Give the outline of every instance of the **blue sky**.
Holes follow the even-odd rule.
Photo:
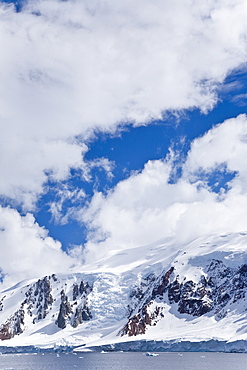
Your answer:
[[[176,238],[178,244],[206,234],[247,230],[245,209],[247,182],[247,170],[245,162],[247,129],[246,117],[247,47],[246,5],[244,0],[236,0],[230,4],[223,0],[200,5],[194,0],[185,5],[183,1],[136,1],[135,6],[129,1],[44,0],[15,2],[0,0],[1,14],[0,31],[2,56],[0,62],[1,95],[0,108],[1,127],[0,178],[0,253],[6,284],[27,277],[40,276],[58,269],[65,270],[72,265],[99,258],[113,248],[130,247],[150,243],[167,236]],[[46,254],[45,262],[40,263]]]
[[[105,172],[96,168],[93,172],[91,182],[81,181],[76,173],[71,177],[70,182],[72,187],[85,189],[87,194],[86,200],[89,201],[95,189],[99,191],[106,192],[113,187],[120,181],[129,177],[132,171],[141,171],[148,160],[155,160],[166,157],[170,147],[175,148],[180,154],[180,160],[182,164],[185,159],[191,143],[194,139],[202,135],[215,125],[220,123],[227,119],[235,117],[240,114],[246,114],[247,112],[245,101],[239,100],[235,101],[234,97],[244,94],[246,94],[246,81],[247,75],[245,70],[229,75],[224,84],[238,83],[229,91],[219,91],[219,100],[216,106],[209,112],[205,114],[196,109],[188,110],[181,113],[181,117],[177,117],[170,113],[166,119],[153,122],[146,126],[134,127],[129,125],[115,135],[113,134],[97,133],[95,137],[89,141],[88,145],[89,149],[85,157],[88,160],[94,160],[102,157],[107,158],[114,163],[112,172],[114,177],[108,178]],[[87,231],[84,225],[79,223],[75,220],[71,220],[67,223],[62,225],[55,221],[50,213],[48,204],[54,196],[52,189],[49,193],[40,198],[38,211],[35,215],[39,224],[44,226],[48,229],[51,236],[62,241],[64,251],[72,244],[78,244],[85,243],[87,236]],[[208,176],[208,182],[212,187],[215,192],[219,192],[222,187],[226,187],[228,182],[234,175],[223,171],[216,171]],[[176,182],[180,175],[179,168],[175,176],[170,180]],[[68,210],[65,204],[64,209],[64,214]],[[85,200],[82,201],[81,206],[85,205]],[[71,206],[70,201],[67,207]]]

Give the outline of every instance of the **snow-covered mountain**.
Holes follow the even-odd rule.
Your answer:
[[[112,251],[96,263],[86,265],[79,271],[72,271],[69,275],[55,274],[43,277],[36,281],[24,281],[2,292],[0,298],[0,346],[4,346],[75,347],[88,348],[162,350],[228,350],[247,351],[247,233],[203,237],[185,245],[179,245],[171,238],[143,247]]]

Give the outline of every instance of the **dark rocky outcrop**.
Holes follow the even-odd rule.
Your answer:
[[[61,300],[60,309],[56,323],[59,328],[63,329],[66,327],[66,323],[67,319],[72,312],[73,312],[70,304],[68,300],[68,298],[63,289],[61,292]]]
[[[161,276],[159,284],[156,285],[153,290],[152,295],[153,298],[160,295],[161,296],[166,292],[168,285],[169,285],[171,276],[174,270],[174,267],[171,267],[165,274]]]
[[[73,288],[73,297],[72,298],[74,302],[77,298],[79,294],[79,288],[77,283],[74,283]]]
[[[6,295],[5,295],[1,298],[0,303],[0,311],[2,311],[4,306],[3,307],[3,302],[6,297]]]
[[[86,296],[92,291],[92,287],[87,283],[89,282],[85,282],[82,280],[80,284],[79,291],[80,294],[84,296]]]
[[[73,302],[74,300],[73,306],[69,301],[67,296],[63,289],[61,292],[61,301],[59,313],[56,322],[59,328],[63,329],[66,327],[67,323],[71,324],[74,328],[86,321],[90,320],[92,317],[86,298],[91,291],[92,291],[92,287],[87,282],[81,281],[79,287],[77,283],[73,283],[72,298]],[[75,312],[73,308],[74,304],[76,307]],[[78,299],[79,303],[76,301]]]
[[[150,288],[151,292],[144,293],[140,288],[138,294],[144,304],[137,306],[136,312],[129,320],[127,324],[119,334],[131,336],[145,333],[147,326],[154,326],[163,317],[162,306],[160,303],[164,302],[175,306],[179,314],[187,314],[193,316],[201,316],[205,314],[211,313],[215,315],[218,320],[227,315],[224,309],[227,304],[235,303],[239,300],[245,298],[247,291],[247,265],[245,264],[236,269],[225,266],[222,261],[216,260],[212,260],[205,271],[205,275],[201,275],[198,283],[191,280],[186,281],[186,277],[182,282],[177,274],[173,266],[158,278]],[[152,306],[152,313],[148,308]]]
[[[81,306],[76,308],[75,314],[73,319],[72,321],[72,325],[75,329],[79,324],[81,324],[85,321],[90,321],[88,320],[92,319],[92,315],[86,301],[83,307]]]
[[[16,335],[23,333],[24,319],[25,313],[23,309],[24,308],[21,308],[15,312],[0,328],[0,339],[3,340],[11,339],[12,338]]]
[[[62,284],[54,273],[52,276],[46,276],[35,283],[27,286],[23,288],[24,300],[19,304],[19,309],[4,322],[0,327],[0,340],[10,339],[17,335],[21,334],[24,330],[25,326],[25,320],[28,316],[32,317],[32,323],[35,324],[39,321],[45,319],[49,313],[59,328],[64,329],[68,324],[76,328],[80,324],[93,318],[88,305],[87,298],[88,294],[92,291],[92,287],[88,283],[81,280],[78,285],[76,281],[66,295],[64,289],[68,289],[66,282]],[[62,288],[60,295],[61,295],[61,302],[59,306],[59,311],[57,311],[57,306],[54,305],[55,299],[53,298],[52,291],[56,294],[59,287]],[[6,296],[3,296],[0,302],[0,311],[3,310],[3,302]],[[72,302],[69,301],[69,297],[72,297]]]
[[[27,290],[25,294],[25,298],[23,302],[21,302],[20,307],[13,315],[9,317],[7,321],[0,327],[0,339],[2,340],[9,339],[13,337],[22,333],[24,329],[24,321],[25,313],[33,318],[33,324],[38,320],[44,319],[48,313],[49,307],[51,307],[53,302],[53,298],[51,294],[51,288],[50,279],[46,276],[42,279],[40,279]]]
[[[50,279],[51,278],[46,276],[42,279],[40,279],[25,293],[26,299],[23,303],[27,305],[27,311],[29,315],[34,317],[33,321],[34,323],[38,320],[44,319],[47,315],[49,310],[53,303],[53,297],[51,293],[52,289]]]
[[[140,312],[132,317],[124,328],[121,330],[120,335],[122,336],[126,334],[128,334],[128,336],[135,336],[140,334],[144,334],[146,331],[147,326],[155,326],[160,319],[160,318],[164,317],[163,311],[162,307],[156,306],[152,308],[154,301],[151,300],[151,301],[142,308],[141,312]]]

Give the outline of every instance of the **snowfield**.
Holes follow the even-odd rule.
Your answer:
[[[38,280],[24,281],[2,292],[0,298],[0,328],[1,346],[6,348],[32,346],[44,348],[65,348],[72,347],[79,351],[94,349],[119,350],[142,350],[146,351],[173,350],[247,351],[247,232],[217,236],[213,235],[197,239],[186,245],[179,245],[172,239],[166,239],[150,245],[129,249],[112,251],[96,263],[84,265],[80,271],[74,270],[68,275],[59,274],[43,277]]]

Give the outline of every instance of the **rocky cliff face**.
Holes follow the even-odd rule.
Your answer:
[[[125,327],[120,331],[120,335],[137,336],[135,335],[144,334],[149,326],[155,326],[164,316],[163,304],[166,303],[173,305],[179,314],[185,314],[197,317],[207,314],[213,315],[218,320],[224,318],[231,309],[231,305],[237,302],[245,299],[247,292],[247,264],[234,268],[226,267],[222,261],[218,260],[212,260],[198,282],[184,278],[182,282],[174,267],[172,267],[157,279],[152,281],[150,288],[145,294],[142,294],[142,289],[139,287],[133,291],[133,296],[142,298],[142,302],[136,310],[135,314],[130,317]]]
[[[64,329],[68,325],[75,327],[92,318],[87,301],[88,296],[92,290],[92,288],[88,283],[81,280],[79,282],[75,281],[71,289],[66,289],[66,285],[62,285],[54,273],[52,276],[46,276],[34,283],[23,288],[22,294],[24,294],[25,298],[19,305],[18,309],[12,314],[8,318],[0,327],[0,340],[12,339],[15,335],[19,335],[23,333],[31,320],[33,326],[48,316],[52,316],[54,322],[59,328]],[[2,298],[0,307],[3,311],[4,308],[4,299],[6,295]],[[60,290],[60,299],[54,298]],[[67,290],[67,295],[65,292]]]
[[[75,328],[80,324],[81,324],[85,321],[92,319],[92,316],[86,299],[92,290],[92,289],[87,282],[85,283],[81,280],[79,287],[77,283],[74,283],[73,288],[72,295],[72,299],[73,303],[71,304],[68,299],[68,297],[62,289],[61,294],[61,300],[59,312],[56,322],[59,328],[64,329],[66,326],[66,322],[68,322]],[[77,299],[81,302],[78,304]],[[75,308],[73,311],[73,306]]]

